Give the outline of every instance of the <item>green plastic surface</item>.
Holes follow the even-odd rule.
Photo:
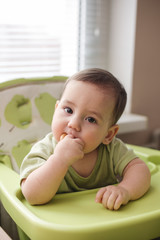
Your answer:
[[[150,189],[147,194],[140,199],[129,203],[125,206],[121,207],[119,211],[111,211],[104,208],[101,204],[95,203],[95,197],[97,190],[92,190],[74,193],[56,195],[56,197],[48,204],[40,206],[32,206],[27,203],[22,194],[19,185],[19,175],[0,162],[0,198],[5,208],[21,229],[33,240],[55,239],[84,240],[93,239],[91,240],[116,239],[144,240],[156,238],[156,237],[160,236],[160,156],[160,151],[158,151],[132,146],[139,156],[144,156],[144,159],[150,167],[152,176]],[[8,181],[8,176],[10,177],[10,181]]]

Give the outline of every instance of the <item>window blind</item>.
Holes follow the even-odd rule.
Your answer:
[[[13,2],[10,0],[6,0],[1,5],[0,14],[0,82],[17,78],[37,77],[59,75],[68,75],[72,74],[78,70],[78,38],[79,30],[78,26],[79,20],[79,1],[71,0],[70,1],[64,0],[57,1],[55,0],[35,1],[14,0],[14,5],[10,16],[6,19],[6,14],[8,10],[9,3]],[[8,7],[6,2],[6,1],[8,2]],[[22,1],[24,5],[21,5]]]
[[[107,64],[107,57],[108,17],[107,13],[109,1],[103,0],[49,0],[34,1],[14,0],[5,0],[1,6],[0,11],[0,82],[16,78],[21,78],[60,75],[70,75],[81,69],[93,67],[97,67],[106,68]],[[6,14],[8,10],[9,3],[12,4],[10,13]]]
[[[60,50],[61,48],[59,39],[55,37],[55,38],[49,36],[46,31],[45,27],[18,25],[0,25],[0,32],[1,36],[0,45],[0,53],[1,69],[0,71],[1,75],[7,78],[23,77],[27,77],[39,75],[48,75],[60,72]]]

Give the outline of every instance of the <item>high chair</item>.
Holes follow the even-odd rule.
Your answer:
[[[138,156],[145,161],[149,168],[152,176],[150,190],[139,200],[129,202],[126,206],[122,206],[118,211],[111,211],[106,209],[100,204],[95,203],[95,196],[98,189],[62,194],[57,194],[49,203],[39,206],[31,206],[24,198],[20,189],[19,174],[19,168],[24,157],[29,151],[32,145],[41,138],[51,131],[50,126],[56,100],[60,97],[60,93],[64,85],[64,81],[67,77],[55,77],[51,78],[20,79],[0,84],[0,181],[0,199],[4,207],[14,221],[17,225],[20,239],[44,240],[45,239],[49,240],[56,239],[61,240],[65,239],[72,240],[86,240],[90,239],[94,240],[117,239],[143,240],[152,239],[160,236],[160,151],[136,146],[128,145],[129,148],[133,148]]]

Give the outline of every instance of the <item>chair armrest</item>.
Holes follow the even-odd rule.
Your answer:
[[[135,153],[136,153],[138,157],[145,161],[147,161],[151,162],[155,164],[160,164],[160,151],[158,150],[153,149],[139,146],[127,144],[128,147],[133,149]]]

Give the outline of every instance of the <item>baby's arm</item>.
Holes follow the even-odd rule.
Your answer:
[[[23,180],[21,185],[23,194],[29,203],[33,205],[38,204],[42,204],[46,203],[51,200],[56,193],[61,183],[61,182],[65,175],[68,170],[68,167],[74,162],[79,159],[83,158],[84,153],[83,152],[83,143],[80,139],[76,138],[75,139],[68,135],[62,140],[57,144],[53,155],[51,155],[47,161],[40,167],[32,172],[27,178]]]
[[[119,209],[121,205],[125,205],[126,204],[131,200],[135,200],[139,198],[145,194],[149,188],[150,184],[150,179],[151,177],[150,172],[146,164],[141,160],[137,158],[133,160],[126,166],[126,167],[123,172],[123,180],[117,185],[111,185],[100,189],[97,193],[96,198],[96,202],[104,204],[103,205],[103,206],[111,210],[115,210]]]

